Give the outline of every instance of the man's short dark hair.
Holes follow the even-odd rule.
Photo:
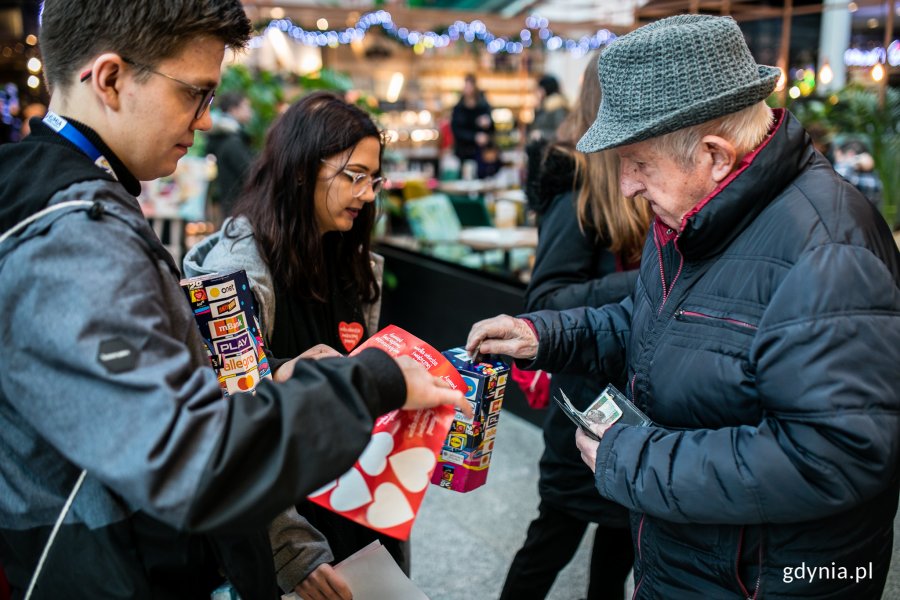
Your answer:
[[[57,86],[64,88],[71,82],[73,73],[91,57],[104,52],[114,52],[152,67],[160,61],[174,56],[191,40],[200,35],[212,36],[221,40],[230,48],[244,48],[253,29],[239,0],[45,0],[43,4],[40,43],[48,85],[53,89]]]

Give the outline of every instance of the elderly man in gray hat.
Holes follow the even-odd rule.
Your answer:
[[[632,511],[636,598],[743,597],[880,598],[890,564],[893,525],[900,485],[900,395],[897,388],[900,353],[900,256],[884,220],[864,197],[835,173],[794,117],[784,109],[771,110],[764,101],[774,88],[780,71],[755,63],[733,19],[685,14],[645,26],[613,42],[598,62],[604,96],[597,120],[578,146],[584,153],[616,148],[621,160],[621,190],[635,202],[648,202],[657,216],[645,246],[639,279],[632,296],[619,304],[491,319],[474,324],[466,346],[470,353],[511,355],[525,368],[601,374],[604,379],[628,380],[626,395],[653,420],[650,426],[598,425],[599,444],[579,430],[575,441],[595,476],[599,493]]]

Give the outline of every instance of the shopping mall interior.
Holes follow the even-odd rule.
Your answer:
[[[377,217],[372,226],[371,250],[384,258],[379,328],[396,325],[441,351],[464,345],[472,324],[499,314],[523,314],[541,246],[541,213],[529,189],[530,144],[555,140],[559,126],[576,108],[585,78],[604,49],[637,28],[679,14],[733,16],[757,64],[776,66],[781,74],[766,102],[773,108],[786,108],[803,124],[819,151],[874,205],[900,245],[900,1],[868,0],[242,0],[254,30],[247,49],[226,51],[219,85],[210,110],[212,130],[199,132],[173,174],[141,184],[140,207],[159,239],[178,264],[230,217],[253,160],[261,155],[269,131],[290,106],[311,93],[326,90],[366,112],[378,127],[384,143],[378,177],[355,175],[377,193]],[[534,408],[539,371],[532,379],[507,385],[487,483],[465,494],[430,486],[412,529],[410,578],[423,596],[435,600],[498,598],[509,568],[543,499],[537,490],[548,408]],[[41,1],[0,0],[0,144],[19,144],[29,133],[29,119],[43,117],[50,102],[41,49]],[[586,597],[595,524],[591,524],[575,555],[555,579],[547,599],[576,600]],[[882,598],[900,598],[900,519],[895,519],[892,561]],[[239,169],[230,165],[218,137],[222,131],[239,132],[245,162]],[[466,103],[469,87],[488,127],[475,118],[468,133],[457,121],[457,108]],[[471,152],[462,150],[467,135],[477,140]],[[625,587],[630,597],[636,585],[630,576]]]

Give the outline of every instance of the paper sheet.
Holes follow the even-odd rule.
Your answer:
[[[428,600],[427,596],[403,573],[390,554],[379,542],[375,541],[335,566],[335,570],[345,578],[353,594],[354,600]],[[293,592],[282,596],[282,600],[303,600]]]

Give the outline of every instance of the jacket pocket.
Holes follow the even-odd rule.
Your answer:
[[[751,318],[741,315],[730,314],[705,308],[685,306],[680,308],[674,313],[674,317],[677,321],[721,328],[753,336],[759,328],[757,323],[751,322]]]

